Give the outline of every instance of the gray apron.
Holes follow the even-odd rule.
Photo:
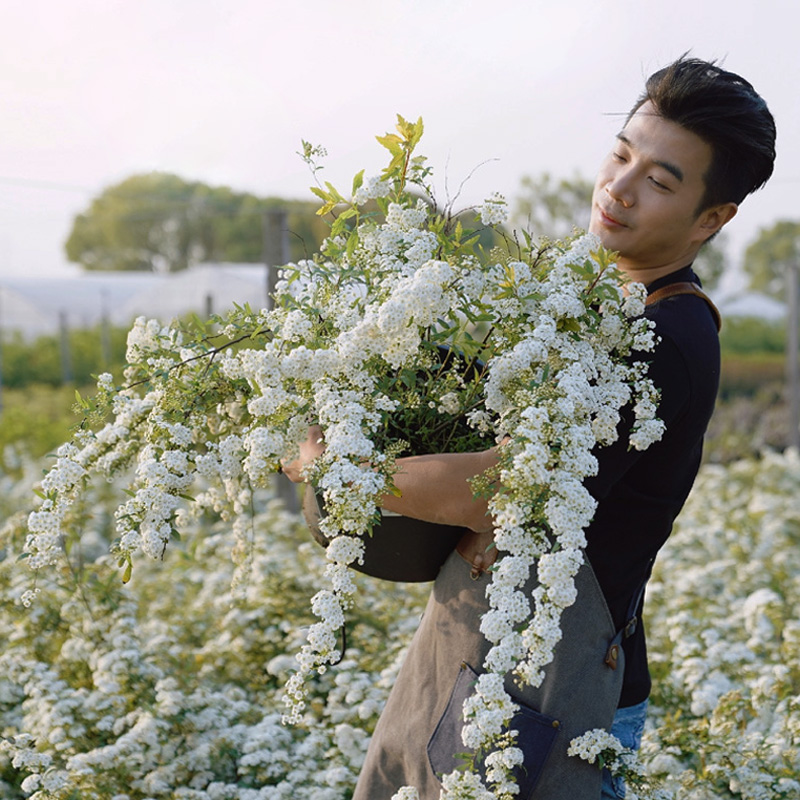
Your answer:
[[[480,672],[490,645],[479,631],[480,617],[489,606],[484,593],[491,576],[484,573],[476,581],[470,577],[471,565],[455,550],[439,572],[423,617],[373,735],[353,800],[389,800],[404,784],[418,788],[420,800],[439,800],[441,785],[436,775],[449,772],[460,763],[455,754],[466,750],[460,740],[461,709],[464,696],[470,692],[475,673]],[[526,754],[524,768],[518,772],[521,800],[598,800],[601,792],[601,769],[574,756],[566,756],[570,740],[596,727],[610,729],[620,696],[625,659],[620,645],[624,631],[616,631],[606,603],[591,567],[584,563],[576,577],[577,601],[562,614],[562,628],[565,632],[539,688],[519,687],[507,676],[506,689],[515,702],[525,707],[511,725],[521,732],[517,744]],[[530,593],[536,585],[532,578],[524,588]]]

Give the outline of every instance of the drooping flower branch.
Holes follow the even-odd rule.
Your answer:
[[[633,354],[655,345],[649,323],[643,317],[643,286],[626,285],[610,254],[590,235],[563,242],[516,241],[504,234],[505,200],[496,194],[471,214],[479,228],[466,227],[462,215],[435,206],[425,158],[414,154],[423,126],[399,118],[397,132],[378,139],[390,151],[391,161],[380,177],[356,176],[348,199],[329,184],[314,190],[334,219],[320,255],[283,268],[271,311],[239,308],[207,325],[184,328],[139,319],[130,333],[125,385],[115,389],[109,375],[101,377],[97,398],[84,404],[94,418],[110,412],[112,420],[94,432],[87,427],[59,451],[59,459],[42,482],[43,505],[30,517],[28,547],[30,565],[41,569],[59,560],[71,506],[91,473],[112,474],[135,463],[130,497],[118,508],[116,554],[127,581],[138,550],[157,559],[178,532],[187,502],[232,520],[245,550],[251,489],[267,484],[284,458],[292,458],[311,423],[322,426],[327,448],[306,475],[324,498],[329,587],[312,597],[316,618],[286,688],[287,720],[298,720],[304,707],[307,677],[339,659],[336,637],[356,591],[348,566],[361,559],[384,495],[392,491],[396,458],[404,453],[476,450],[504,441],[498,471],[476,479],[475,490],[489,495],[501,555],[488,591],[490,606],[480,628],[492,644],[477,690],[466,706],[465,745],[487,756],[487,777],[498,797],[512,794],[511,770],[518,759],[513,736],[504,730],[514,706],[501,684],[510,671],[522,682],[537,685],[561,635],[560,615],[575,599],[574,577],[583,560],[584,532],[595,506],[581,482],[596,470],[593,447],[614,441],[622,407],[631,405],[636,417],[630,444],[641,449],[662,434],[656,415],[657,392]],[[467,797],[458,787],[481,779],[469,772],[447,778],[448,796]],[[532,598],[520,590],[534,567],[540,584]],[[304,155],[311,163],[320,150],[306,145]],[[498,246],[483,246],[488,234]]]

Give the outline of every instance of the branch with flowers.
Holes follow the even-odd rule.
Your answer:
[[[630,445],[643,449],[664,431],[656,415],[657,391],[646,375],[646,363],[630,356],[655,346],[650,323],[643,318],[644,287],[626,283],[610,254],[590,235],[562,242],[538,242],[528,234],[510,239],[502,230],[506,202],[496,194],[474,212],[478,228],[465,227],[460,214],[436,206],[425,157],[414,154],[424,127],[398,117],[397,131],[377,139],[392,157],[380,177],[356,176],[348,198],[329,183],[313,190],[323,203],[318,213],[333,215],[330,234],[317,257],[283,267],[270,311],[239,307],[225,317],[187,327],[138,319],[130,334],[123,386],[101,375],[96,399],[84,401],[88,418],[112,417],[95,430],[87,424],[58,452],[56,464],[42,480],[40,507],[29,517],[28,563],[38,570],[58,563],[70,538],[69,511],[92,474],[112,475],[132,466],[136,474],[127,500],[118,507],[114,553],[127,581],[138,552],[160,559],[187,511],[209,511],[230,520],[239,540],[234,555],[244,574],[253,532],[248,520],[253,489],[268,483],[283,459],[294,458],[310,424],[322,426],[327,447],[306,474],[324,500],[329,586],[311,598],[316,619],[298,656],[299,668],[286,683],[287,722],[301,719],[310,677],[338,660],[337,633],[353,603],[355,586],[349,566],[361,559],[380,516],[380,499],[392,490],[397,458],[405,453],[472,451],[504,440],[498,470],[475,479],[474,491],[487,495],[501,557],[487,589],[490,605],[480,628],[492,645],[474,695],[465,704],[464,744],[485,758],[494,797],[511,797],[518,752],[506,727],[515,708],[501,683],[509,671],[523,683],[539,685],[561,635],[560,613],[575,600],[574,577],[583,561],[584,533],[596,506],[581,482],[598,468],[592,448],[615,441],[621,409],[630,404],[635,416]],[[466,797],[478,775],[471,769],[447,777],[447,797]],[[480,245],[480,227],[493,228],[503,245],[486,252]],[[531,598],[520,591],[534,567],[540,584]],[[317,173],[320,150],[304,143],[303,156]]]
[[[614,776],[621,778],[625,782],[626,796],[630,800],[670,800],[671,795],[661,786],[661,782],[652,778],[641,763],[637,752],[625,747],[615,736],[603,729],[592,729],[569,743],[568,754],[579,758],[602,769],[607,769]]]

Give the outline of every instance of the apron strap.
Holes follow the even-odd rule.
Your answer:
[[[680,295],[688,294],[698,296],[706,302],[714,319],[718,333],[721,329],[722,322],[720,313],[716,306],[698,284],[688,281],[684,281],[666,285],[656,290],[647,296],[646,301],[646,305],[652,305],[664,299]]]
[[[619,655],[619,649],[623,641],[633,635],[638,625],[638,610],[644,596],[645,588],[651,574],[654,559],[650,559],[646,571],[645,576],[638,589],[631,598],[626,617],[626,623],[619,629],[609,645],[604,662],[612,669],[617,670]]]

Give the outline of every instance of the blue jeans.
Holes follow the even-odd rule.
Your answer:
[[[638,750],[640,746],[645,723],[648,701],[646,700],[639,704],[618,709],[615,715],[610,732],[627,748]],[[603,769],[603,778],[601,800],[619,800],[625,797],[625,783],[621,777],[612,776],[608,769]]]

